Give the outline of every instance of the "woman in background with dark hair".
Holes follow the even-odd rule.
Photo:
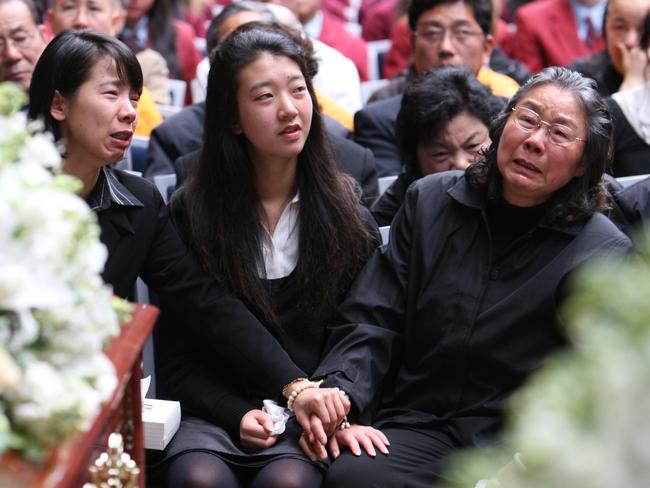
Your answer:
[[[389,225],[403,201],[407,189],[412,182],[426,175],[452,169],[464,170],[473,162],[481,149],[489,147],[488,125],[505,104],[504,100],[493,95],[489,88],[479,82],[469,69],[458,67],[445,67],[428,72],[408,86],[403,96],[396,123],[396,136],[403,163],[402,173],[371,207],[371,211],[379,226]]]
[[[635,88],[617,92],[605,100],[612,114],[614,126],[614,154],[612,164],[611,173],[616,177],[644,174],[650,174],[650,84],[647,69],[644,75],[646,82]],[[650,65],[650,13],[648,13],[644,20],[643,34],[640,40],[640,46],[647,58]]]
[[[291,358],[310,376],[317,366],[326,340],[325,327],[333,318],[336,305],[376,245],[376,228],[369,213],[360,206],[350,178],[338,171],[326,139],[311,80],[316,67],[308,45],[301,38],[273,25],[254,22],[240,26],[215,50],[208,80],[204,143],[198,166],[172,199],[170,206],[173,219],[205,270],[245,303],[282,345]],[[260,408],[269,393],[255,388],[232,368],[227,377],[207,368],[213,359],[210,350],[195,337],[187,337],[177,328],[164,326],[158,332],[157,354],[159,376],[172,399],[180,399],[185,410],[180,429],[166,450],[168,486],[257,486],[297,487],[320,486],[324,465],[315,459],[326,459],[326,437],[315,439],[302,435],[292,418],[281,437],[273,433],[271,417]],[[286,389],[293,407],[320,392],[319,384],[300,377]],[[372,455],[375,447],[385,452],[384,436],[368,427],[354,437]],[[331,421],[327,433],[332,434],[340,425]]]
[[[244,305],[206,275],[192,257],[170,220],[162,198],[154,185],[145,180],[109,166],[123,158],[132,137],[137,118],[136,106],[142,87],[142,74],[135,55],[128,47],[114,38],[89,31],[68,31],[54,38],[46,48],[36,64],[30,88],[29,118],[42,120],[49,131],[66,146],[62,169],[81,180],[80,195],[96,213],[101,232],[101,239],[109,251],[103,277],[117,295],[124,298],[131,296],[138,275],[167,305],[165,313],[186,318],[175,326],[183,326],[183,334],[192,334],[210,350],[212,360],[207,366],[214,373],[223,360],[248,384],[273,392],[273,398],[280,398],[282,387],[307,374],[296,365],[276,339],[249,311]],[[336,408],[349,408],[349,402],[333,389],[321,389],[319,397],[310,400],[306,394],[294,407],[304,429],[310,431],[314,414],[326,424],[338,418]]]
[[[330,466],[325,485],[338,488],[365,486],[402,486],[430,488],[446,480],[444,471],[450,456],[463,447],[485,445],[495,441],[502,425],[504,404],[511,394],[550,353],[568,342],[558,320],[558,308],[564,299],[566,279],[574,269],[593,257],[623,254],[631,244],[602,213],[607,199],[601,179],[611,153],[611,122],[607,108],[595,90],[594,82],[564,68],[549,68],[534,76],[516,93],[490,127],[491,148],[464,172],[448,171],[424,177],[411,186],[393,222],[387,249],[376,251],[360,274],[339,309],[346,324],[364,324],[364,337],[369,324],[392,331],[395,339],[382,345],[359,342],[356,349],[331,350],[321,364],[322,368],[354,353],[367,359],[365,371],[387,354],[394,358],[389,379],[376,382],[375,388],[383,387],[383,396],[373,426],[382,430],[390,442],[390,455],[369,460],[343,454]],[[346,389],[354,407],[360,408],[356,396],[358,389],[353,386]]]
[[[191,80],[196,76],[196,69],[201,59],[200,54],[194,44],[194,30],[189,24],[175,17],[173,0],[128,0],[126,8],[126,23],[120,37],[134,52],[138,53],[146,48],[151,48],[160,53],[166,60],[170,78],[183,80],[187,82],[186,98],[185,102],[190,104],[190,92],[189,87]]]

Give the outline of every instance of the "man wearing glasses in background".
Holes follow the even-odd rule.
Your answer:
[[[490,88],[495,95],[510,98],[518,88],[517,82],[505,75],[496,72],[487,67],[494,42],[491,32],[492,20],[492,0],[413,0],[408,15],[409,26],[412,32],[412,49],[413,63],[411,67],[391,79],[389,85],[374,93],[368,106],[355,114],[355,141],[371,149],[375,155],[379,177],[399,174],[401,166],[400,156],[395,140],[395,120],[400,107],[402,93],[409,82],[426,71],[444,66],[467,66],[475,73],[479,81]]]
[[[44,27],[40,22],[34,3],[30,0],[0,0],[0,82],[11,81],[18,83],[27,91],[31,82],[32,73],[35,65],[44,49],[47,43]]]

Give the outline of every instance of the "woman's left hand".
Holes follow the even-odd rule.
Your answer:
[[[390,444],[387,437],[379,430],[369,426],[357,425],[352,425],[348,428],[339,430],[329,439],[329,449],[334,459],[340,456],[340,447],[348,447],[354,455],[361,456],[361,447],[365,450],[368,455],[372,457],[376,456],[375,446],[382,454],[388,455],[389,452],[387,448]]]
[[[299,445],[303,451],[309,458],[310,460],[314,462],[318,460],[325,460],[328,456],[325,444],[324,444],[317,440],[310,442],[309,438],[310,436],[304,431],[299,438]]]
[[[272,435],[273,423],[272,419],[268,414],[261,410],[257,409],[253,409],[246,413],[242,418],[240,422],[240,441],[242,445],[250,448],[259,449],[270,447],[277,442],[277,436]]]

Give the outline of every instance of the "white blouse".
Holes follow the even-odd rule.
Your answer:
[[[298,258],[299,246],[299,195],[298,192],[285,208],[282,213],[272,236],[269,231],[264,227],[265,234],[262,245],[263,256],[266,275],[266,279],[276,279],[288,276],[296,267]]]

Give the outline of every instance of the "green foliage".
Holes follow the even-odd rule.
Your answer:
[[[27,97],[23,89],[19,84],[7,82],[0,84],[0,116],[11,116],[27,103]]]

